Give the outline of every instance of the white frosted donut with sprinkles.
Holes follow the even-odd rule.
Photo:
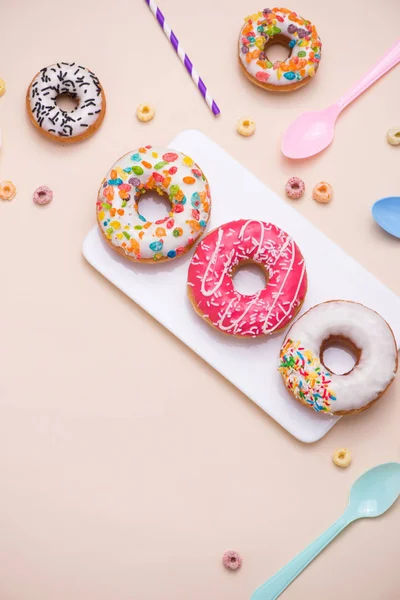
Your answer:
[[[196,311],[210,324],[224,333],[240,337],[255,337],[276,333],[286,328],[301,307],[307,291],[307,274],[304,260],[299,248],[290,236],[275,225],[256,220],[237,220],[225,224],[208,234],[198,245],[189,268],[187,285],[189,297]],[[249,262],[257,263],[264,269],[267,279],[266,287],[252,296],[239,293],[235,288],[231,277],[239,266]]]
[[[361,304],[349,301],[330,301],[316,305],[298,319],[289,330],[280,353],[280,371],[287,389],[297,400],[319,413],[342,415],[356,413],[366,409],[381,396],[394,379],[398,366],[398,355],[396,342],[391,328],[379,314]],[[354,367],[346,374],[334,374],[323,362],[323,354],[326,348],[336,344],[349,348],[356,359]]]
[[[60,62],[41,69],[32,81],[27,91],[26,100],[27,111],[31,121],[40,132],[51,139],[64,143],[77,142],[90,136],[98,129],[104,118],[106,107],[106,100],[104,92],[99,80],[93,72],[75,63]],[[57,106],[57,98],[63,94],[79,101],[77,105],[72,111],[66,111]]]
[[[239,61],[244,73],[253,83],[270,91],[286,92],[301,87],[310,81],[317,71],[321,57],[321,49],[322,45],[315,26],[308,20],[301,17],[295,12],[285,8],[266,9],[246,17],[239,36]],[[289,49],[290,55],[286,60],[271,62],[268,57],[268,47],[274,44],[279,44]]]
[[[204,232],[210,215],[211,203],[210,189],[205,175],[193,159],[175,150],[147,145],[124,155],[109,170],[99,190],[97,204],[97,218],[100,229],[107,243],[121,255],[135,262],[158,262],[171,260],[186,253]],[[154,222],[149,221],[140,213],[139,202],[143,195],[150,189],[168,197],[171,203],[171,210],[168,216]]]

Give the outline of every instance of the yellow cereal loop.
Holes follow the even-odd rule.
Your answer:
[[[256,127],[255,122],[251,119],[247,117],[243,117],[238,121],[237,126],[237,130],[240,135],[247,137],[252,135],[255,131]]]
[[[5,94],[6,88],[6,84],[4,80],[2,79],[0,79],[0,97]]]
[[[386,135],[386,138],[389,144],[394,145],[399,145],[400,143],[400,128],[392,128],[390,129],[389,129]]]
[[[347,468],[350,464],[352,459],[350,451],[346,448],[342,448],[334,451],[332,459],[334,463],[338,466],[342,468]]]
[[[147,122],[153,119],[154,115],[155,115],[155,111],[154,107],[148,104],[141,104],[137,107],[136,114],[136,115],[139,120],[143,122]]]

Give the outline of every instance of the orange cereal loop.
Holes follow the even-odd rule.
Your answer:
[[[170,176],[166,176],[163,180],[162,185],[166,188],[170,185],[171,181],[171,177]]]
[[[116,170],[112,168],[110,176],[112,180],[113,179],[117,179],[118,175]]]
[[[183,178],[183,182],[189,185],[194,184],[196,180],[194,179],[196,178],[189,176],[187,176]]]
[[[123,216],[124,214],[124,209],[118,209],[117,212],[120,216]]]
[[[147,228],[151,227],[152,223],[151,222],[147,222],[145,224],[144,222],[143,228],[145,229],[149,229]]]
[[[179,190],[175,195],[175,197],[177,201],[181,201],[184,197],[184,195],[182,191],[183,190]]]
[[[138,150],[139,153],[144,153],[144,155],[147,151],[148,150],[144,147],[140,147]]]
[[[328,203],[332,199],[333,191],[332,187],[329,183],[323,182],[319,182],[314,188],[312,194],[312,198],[316,201],[320,203]]]
[[[246,56],[246,59],[245,59],[247,63],[250,63],[253,57],[252,54],[252,52],[248,52],[245,56]]]
[[[111,218],[112,217],[114,217],[116,213],[116,209],[114,208],[110,208],[109,210]]]
[[[11,200],[15,197],[16,193],[16,187],[11,181],[7,180],[0,183],[0,199],[5,200]]]
[[[150,169],[152,166],[149,162],[145,161],[142,161],[142,165],[147,168]]]
[[[14,184],[9,180],[7,180],[0,183],[0,198],[6,200],[10,200],[14,198],[16,194],[16,188]]]
[[[139,234],[139,238],[142,239],[144,235],[144,231],[140,231]]]

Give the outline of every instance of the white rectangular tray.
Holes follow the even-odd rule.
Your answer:
[[[315,413],[292,399],[286,390],[277,371],[279,351],[284,335],[268,339],[244,340],[223,335],[206,324],[194,313],[186,294],[186,280],[188,265],[192,254],[167,264],[155,265],[135,265],[120,257],[105,245],[95,225],[84,240],[83,253],[90,264],[230,381],[294,436],[304,442],[313,442],[324,436],[339,419]],[[393,329],[397,340],[400,340],[400,299],[390,290],[330,240],[309,222],[206,136],[196,131],[185,131],[177,136],[169,146],[193,157],[205,172],[210,183],[212,198],[212,213],[208,231],[231,219],[250,218],[273,222],[293,236],[305,258],[308,272],[309,288],[302,312],[317,303],[331,299],[345,299],[358,301],[378,311],[389,323]]]

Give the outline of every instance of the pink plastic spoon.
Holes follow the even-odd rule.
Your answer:
[[[400,39],[394,45],[369,72],[334,104],[323,110],[303,113],[287,129],[282,140],[282,153],[289,158],[298,159],[310,157],[324,150],[333,141],[335,123],[337,118],[343,109],[361,94],[378,79],[393,67],[400,61]]]

